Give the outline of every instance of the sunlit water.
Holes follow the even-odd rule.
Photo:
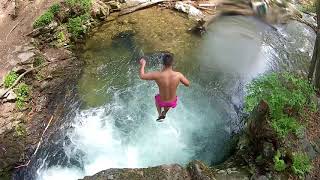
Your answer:
[[[154,96],[157,92],[157,88],[154,82],[143,81],[138,78],[138,64],[137,57],[144,55],[148,56],[148,62],[147,71],[156,70],[161,68],[159,57],[160,53],[150,51],[150,44],[139,42],[139,34],[127,32],[118,36],[111,41],[101,39],[97,41],[94,34],[88,41],[82,56],[86,63],[82,77],[79,82],[79,93],[82,100],[73,107],[74,115],[66,116],[70,125],[61,128],[63,133],[58,136],[52,138],[54,143],[40,151],[38,158],[25,173],[25,177],[30,177],[41,180],[62,179],[70,180],[80,178],[86,175],[92,175],[102,170],[110,168],[130,168],[154,166],[162,164],[176,163],[185,164],[193,159],[201,159],[212,165],[222,161],[229,155],[230,149],[228,142],[232,134],[241,128],[240,114],[245,84],[258,75],[270,70],[295,70],[304,71],[305,65],[310,58],[314,36],[306,27],[301,28],[311,34],[304,33],[300,36],[290,32],[290,26],[301,27],[297,24],[286,27],[279,27],[277,31],[251,18],[231,17],[222,19],[213,25],[207,36],[189,49],[190,53],[186,54],[179,54],[175,67],[185,73],[191,81],[191,88],[179,87],[178,92],[179,99],[178,106],[169,112],[166,119],[163,123],[156,122],[157,114],[154,105]],[[283,66],[288,61],[283,54],[296,54],[293,58],[302,60]]]

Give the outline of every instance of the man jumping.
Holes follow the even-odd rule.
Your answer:
[[[157,120],[158,122],[162,122],[170,108],[175,108],[177,104],[178,97],[176,95],[176,91],[179,84],[181,83],[188,87],[190,84],[189,80],[181,73],[176,71],[173,71],[173,67],[172,66],[174,61],[173,58],[173,54],[171,53],[164,53],[162,59],[163,65],[164,65],[161,71],[145,73],[144,68],[145,70],[146,61],[142,58],[141,57],[140,64],[141,66],[139,75],[141,79],[146,80],[154,80],[157,84],[159,88],[159,92],[160,93],[155,96],[155,102],[157,110],[159,115]],[[162,110],[163,107],[163,112]]]

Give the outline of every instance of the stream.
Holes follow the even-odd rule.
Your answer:
[[[307,71],[308,65],[311,58],[315,38],[315,34],[308,26],[292,21],[285,25],[272,28],[253,18],[237,16],[223,17],[213,24],[204,38],[200,38],[185,31],[195,24],[179,13],[155,8],[150,8],[121,18],[117,21],[109,22],[94,30],[79,53],[85,64],[82,74],[77,86],[78,95],[68,108],[69,113],[64,117],[60,132],[49,138],[48,145],[41,148],[29,167],[23,170],[16,175],[15,179],[60,180],[74,180],[110,168],[137,168],[155,166],[162,164],[178,163],[184,165],[194,159],[200,159],[211,165],[217,164],[229,157],[232,150],[230,142],[232,135],[240,130],[244,126],[241,120],[243,99],[245,92],[245,85],[260,74],[272,71],[294,71],[304,75]],[[192,84],[189,88],[180,86],[177,93],[179,97],[178,106],[169,112],[165,121],[161,123],[156,122],[157,114],[154,102],[154,96],[157,92],[157,85],[153,82],[140,80],[138,76],[138,57],[145,55],[147,59],[147,72],[161,69],[161,52],[165,50],[175,53],[175,68],[185,74]]]

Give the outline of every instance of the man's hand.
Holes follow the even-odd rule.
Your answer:
[[[141,67],[140,65],[140,70],[139,77],[144,80],[154,80],[159,76],[158,73],[159,72],[153,72],[145,73],[144,69],[145,69],[146,62],[144,58],[141,58],[140,63]]]
[[[143,66],[145,66],[146,62],[143,58],[140,60],[140,65]]]

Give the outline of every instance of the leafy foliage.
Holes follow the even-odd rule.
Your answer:
[[[60,43],[64,42],[66,39],[65,35],[61,30],[58,34],[57,32],[56,39],[57,37],[57,42]]]
[[[84,11],[87,12],[89,11],[92,4],[91,0],[66,0],[66,4],[73,8],[79,8],[79,9]]]
[[[51,23],[54,17],[54,15],[51,11],[47,11],[39,17],[38,18],[33,24],[33,27],[36,28],[43,27],[48,24]]]
[[[274,168],[275,170],[280,172],[285,170],[286,168],[286,164],[283,159],[279,159],[281,158],[281,154],[279,150],[278,150],[275,155],[273,161],[274,159]]]
[[[284,137],[287,136],[289,132],[293,132],[294,134],[298,136],[301,134],[303,127],[303,126],[298,123],[297,120],[291,117],[285,117],[277,120],[273,120],[271,123],[272,128],[277,132],[280,137]]]
[[[292,114],[296,113],[300,114],[305,107],[311,108],[314,107],[314,103],[310,102],[315,93],[314,88],[307,81],[292,74],[288,73],[272,73],[261,77],[255,80],[248,85],[248,94],[245,99],[245,110],[248,112],[252,111],[255,106],[262,100],[266,101],[270,107],[271,123],[272,128],[277,132],[280,137],[285,137],[290,131],[298,135],[303,127],[294,118]]]
[[[11,71],[5,76],[4,80],[4,84],[5,88],[8,88],[13,85],[13,83],[17,80],[18,76],[16,73],[17,72]]]
[[[61,7],[60,6],[57,2],[56,4],[54,4],[50,7],[49,11],[55,15],[56,14],[59,12]]]
[[[312,165],[310,160],[306,154],[301,153],[297,153],[293,155],[293,161],[292,168],[293,172],[297,175],[302,176],[306,173],[310,172],[312,168]]]
[[[74,18],[70,18],[67,24],[68,31],[70,32],[73,38],[77,38],[84,34],[86,31],[86,27],[84,25],[90,17],[88,14],[85,14]]]
[[[33,23],[33,27],[36,28],[43,27],[52,22],[54,18],[54,15],[58,13],[60,10],[60,5],[56,3],[57,4],[53,4],[46,12],[36,19],[37,20]]]
[[[30,92],[30,89],[28,85],[24,83],[20,83],[17,88],[16,90],[17,98],[16,103],[16,107],[19,109],[23,109],[25,105],[25,102],[29,96]]]

